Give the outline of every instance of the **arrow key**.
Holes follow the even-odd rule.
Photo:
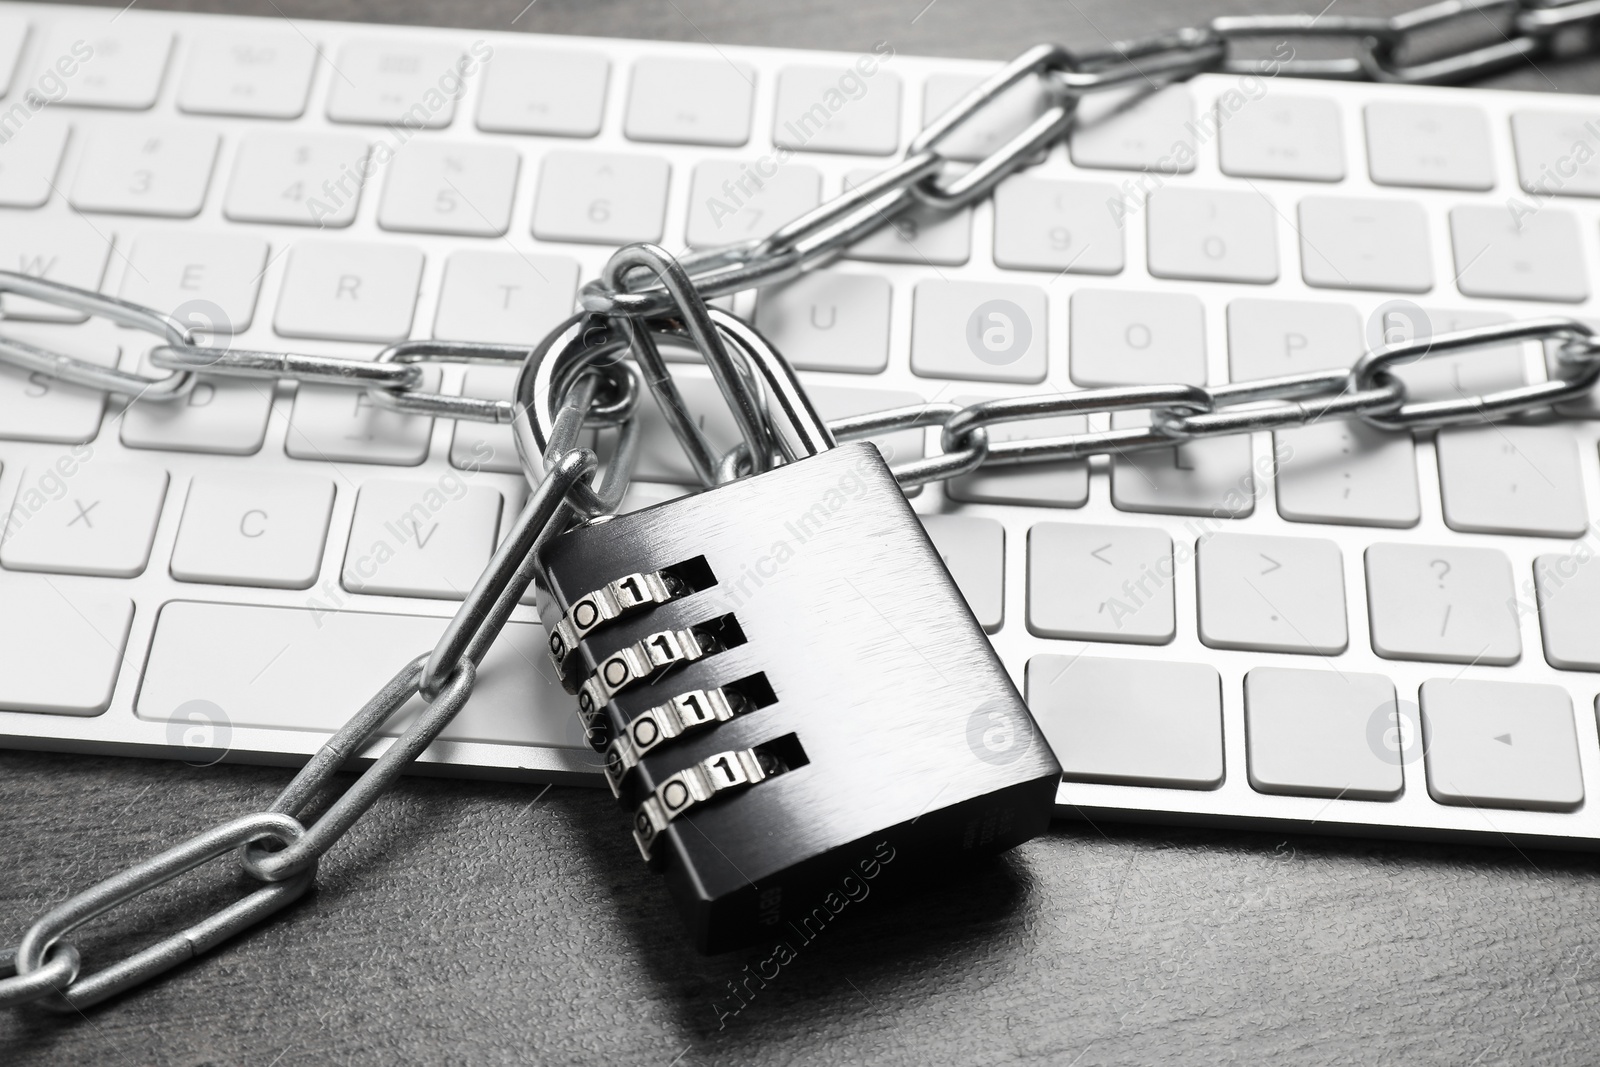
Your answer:
[[[1563,687],[1491,681],[1431,679],[1421,685],[1420,702],[1429,792],[1439,803],[1464,806],[1569,811],[1582,805],[1584,794],[1572,705]]]

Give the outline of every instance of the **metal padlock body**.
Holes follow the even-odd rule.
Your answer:
[[[577,599],[628,574],[659,571],[702,557],[715,583],[599,626],[579,643],[571,664],[584,679],[616,653],[655,634],[733,616],[744,643],[686,663],[618,693],[600,708],[596,724],[610,738],[673,696],[761,675],[775,700],[742,715],[687,732],[645,754],[617,785],[625,807],[634,812],[670,777],[725,752],[754,749],[784,737],[799,743],[805,764],[703,803],[665,826],[650,848],[651,863],[663,871],[700,951],[721,952],[774,934],[813,915],[860,863],[892,853],[896,874],[879,885],[911,886],[918,868],[945,869],[964,858],[1005,850],[1045,830],[1061,769],[876,447],[859,441],[685,498],[574,529],[552,540],[543,552],[545,623],[551,627]],[[995,724],[1013,733],[993,751],[978,739]]]

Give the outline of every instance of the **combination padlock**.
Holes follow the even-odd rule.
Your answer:
[[[792,461],[685,498],[573,528],[544,545],[542,611],[555,661],[577,696],[593,744],[605,754],[606,778],[633,818],[633,837],[645,860],[664,874],[700,951],[719,952],[812,924],[865,869],[880,870],[890,856],[896,872],[873,887],[910,886],[969,858],[1010,848],[1045,830],[1061,769],[878,450],[869,441],[835,445],[781,356],[759,346],[744,349],[767,382],[782,391],[789,420],[811,446]]]

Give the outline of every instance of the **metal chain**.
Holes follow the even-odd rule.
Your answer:
[[[1600,0],[1443,0],[1398,16],[1240,16],[1083,52],[1046,44],[1030,49],[974,89],[914,139],[900,163],[765,237],[676,259],[656,247],[632,246],[613,258],[602,278],[582,287],[580,312],[535,347],[411,340],[384,349],[374,360],[204,347],[186,324],[145,306],[36,278],[0,271],[0,295],[38,300],[159,337],[149,359],[165,377],[126,373],[0,336],[0,363],[147,404],[186,397],[200,375],[282,380],[364,389],[375,406],[418,415],[509,424],[535,492],[432,652],[409,663],[317,752],[269,808],[207,830],[53,908],[30,927],[16,949],[0,949],[0,1007],[32,1003],[63,1011],[82,1010],[191,958],[291,903],[310,888],[318,860],[438,735],[469,698],[480,662],[534,576],[540,542],[576,519],[616,509],[631,473],[638,440],[638,377],[619,357],[631,352],[706,485],[773,463],[777,440],[762,389],[741,359],[767,343],[741,319],[704,305],[705,299],[786,280],[824,264],[914,207],[951,211],[976,201],[1067,133],[1082,96],[1135,84],[1158,85],[1206,71],[1436,83],[1467,80],[1527,59],[1590,48],[1600,21]],[[1210,387],[1183,385],[1121,387],[988,401],[974,405],[922,404],[833,421],[829,426],[840,441],[919,427],[939,427],[941,454],[896,466],[901,484],[913,485],[1002,466],[1171,447],[1203,438],[1304,425],[1325,418],[1359,418],[1384,430],[1407,431],[1549,411],[1600,381],[1600,342],[1588,325],[1570,318],[1546,318],[1465,330],[1370,351],[1351,368]],[[259,888],[219,912],[88,977],[80,977],[80,955],[65,936],[102,913],[232,850]],[[1548,381],[1454,400],[1411,401],[1392,369],[1419,359],[1515,341],[1554,343],[1555,375]],[[655,347],[658,339],[692,342],[710,365],[738,418],[745,442],[715,457],[688,416]],[[951,174],[940,148],[955,131],[982,118],[1001,94],[1032,79],[1041,85],[1048,105],[1026,128],[964,173]],[[426,393],[421,365],[430,362],[521,365],[515,401]],[[991,428],[1059,415],[1147,411],[1150,426],[992,443]],[[342,767],[365,750],[395,713],[416,695],[429,706],[315,821],[301,815]],[[1334,59],[1247,58],[1239,45],[1252,39],[1293,36],[1346,39],[1351,53]],[[1491,42],[1420,61],[1412,54],[1424,36],[1476,18],[1495,30]],[[588,484],[598,458],[575,443],[584,427],[618,427],[618,443],[599,487]],[[784,413],[807,403],[804,396],[766,382]],[[535,383],[560,404],[539,411]]]

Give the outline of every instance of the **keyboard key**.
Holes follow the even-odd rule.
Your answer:
[[[965,123],[940,145],[939,152],[948,159],[972,163],[979,162],[1004,145],[1050,106],[1050,100],[1035,79],[1023,79],[984,107],[983,121]],[[924,83],[922,126],[928,126],[984,80],[979,76],[954,74],[932,74]]]
[[[1375,429],[1357,420],[1320,422],[1274,433],[1277,462],[1276,493],[1279,514],[1288,521],[1405,528],[1416,525],[1420,519],[1420,502],[1413,437]]]
[[[1030,530],[1028,548],[1028,629],[1037,636],[1161,645],[1171,641],[1175,635],[1173,580],[1175,569],[1172,540],[1160,529],[1038,522]]]
[[[864,58],[853,68],[802,66],[785,67],[778,76],[772,141],[776,146],[801,151],[880,155],[893,154],[899,143],[900,80],[896,74],[877,70],[876,62]],[[872,62],[874,73],[868,74],[860,68],[864,62]]]
[[[1027,699],[1031,711],[1061,764],[1066,780],[1208,790],[1221,784],[1224,771],[1220,679],[1215,669],[1205,664],[1041,655],[1030,658],[1026,671]]]
[[[1414,362],[1393,366],[1390,372],[1405,385],[1408,397],[1415,400],[1452,399],[1497,391],[1526,384],[1526,374],[1521,344],[1514,343],[1461,353],[1428,355]],[[1388,343],[1410,341],[1418,332],[1409,321],[1420,309],[1422,336],[1428,336],[1509,321],[1510,316],[1504,313],[1478,310],[1398,308],[1386,313],[1382,339]]]
[[[18,14],[0,14],[0,97],[5,96],[9,91],[24,44],[29,34],[29,25],[26,19]]]
[[[1085,387],[1129,384],[1206,383],[1204,308],[1199,298],[1185,294],[1111,290],[1078,290],[1070,297],[1069,314],[1070,345],[1069,370],[1073,382]]]
[[[1513,664],[1521,657],[1511,566],[1504,554],[1495,550],[1455,546],[1377,543],[1366,550],[1366,574],[1373,649],[1383,658],[1458,663]]]
[[[1006,179],[994,193],[995,230],[993,255],[996,265],[1007,268],[1095,274],[1118,274],[1124,268],[1124,246],[1122,230],[1110,206],[1119,200],[1121,193],[1110,183],[1071,182],[1036,178],[1023,174]]]
[[[88,211],[184,218],[198,214],[204,204],[220,140],[217,134],[175,125],[125,127],[100,127],[88,137],[71,196],[73,207]]]
[[[1347,647],[1342,561],[1338,545],[1328,540],[1236,534],[1215,534],[1198,545],[1199,628],[1202,642],[1214,648],[1338,655]]]
[[[132,404],[121,416],[119,437],[123,445],[134,448],[250,456],[262,448],[271,412],[275,384],[269,381],[214,379],[198,381],[185,397],[168,402]],[[166,373],[149,362],[147,355],[140,360],[139,373],[156,376]]]
[[[159,467],[135,463],[112,462],[93,458],[86,447],[52,461],[32,464],[23,472],[0,545],[0,565],[7,569],[129,578],[140,574],[147,564],[168,481],[167,473]]]
[[[1420,688],[1420,705],[1424,736],[1429,794],[1439,803],[1480,807],[1567,811],[1578,808],[1584,795],[1571,700],[1561,687],[1492,681],[1429,679]]]
[[[755,71],[747,65],[722,59],[686,59],[651,57],[638,60],[633,68],[623,132],[629,140],[734,147],[743,146],[749,140],[756,76]]]
[[[925,399],[914,392],[816,384],[806,386],[819,415],[827,422],[887,409],[921,404]],[[877,446],[886,463],[895,464],[924,458],[925,436],[922,428],[877,435],[867,438]],[[922,487],[912,487],[905,492],[909,496],[916,496]]]
[[[1458,287],[1465,296],[1576,302],[1585,301],[1589,292],[1576,215],[1549,207],[1535,212],[1498,206],[1461,206],[1449,210]]]
[[[412,246],[338,241],[300,241],[291,248],[273,326],[280,336],[357,341],[388,342],[406,339],[410,334],[423,265],[423,252]]]
[[[498,236],[505,233],[509,225],[520,161],[517,151],[507,146],[413,140],[401,148],[390,163],[378,214],[379,225],[387,230],[477,236]]]
[[[444,630],[447,618],[365,613],[314,597],[310,608],[280,608],[173,601],[162,606],[135,711],[143,720],[172,721],[186,702],[202,698],[224,709],[232,725],[330,733],[344,721],[345,710],[361,707],[417,650],[432,647]],[[543,630],[535,623],[511,622],[488,651],[467,704],[441,735],[441,740],[571,747],[585,746],[582,729],[543,652]],[[381,732],[393,737],[411,723],[424,704],[416,696]]]
[[[601,53],[573,50],[497,47],[484,69],[482,92],[475,121],[483,131],[591,138],[600,132],[609,73],[609,60]]]
[[[813,168],[792,163],[776,168],[771,176],[762,176],[756,168],[761,164],[715,161],[698,164],[693,173],[687,224],[687,241],[692,247],[705,248],[765,236],[816,207],[820,201],[821,174]]]
[[[1088,500],[1088,463],[1084,460],[1065,460],[1014,466],[993,466],[946,482],[946,494],[951,499],[964,502],[1024,504],[1063,507],[1082,507]],[[1086,432],[1088,424],[1084,416],[1068,415],[1041,419],[997,424],[987,428],[991,446],[1008,441],[1067,436]],[[953,402],[965,406],[996,397],[956,396]]]
[[[969,260],[971,253],[972,210],[968,208],[950,212],[914,207],[895,217],[881,230],[855,243],[846,254],[846,258],[879,262],[910,263],[934,266],[961,266]],[[855,170],[846,175],[843,188],[847,190],[868,180],[877,172],[869,170]]]
[[[669,173],[668,161],[657,157],[599,153],[553,152],[543,158],[532,223],[533,235],[543,240],[616,245],[639,241],[656,242],[662,238]]]
[[[85,444],[97,436],[106,404],[106,395],[98,390],[65,383],[47,375],[0,363],[0,440],[20,440],[62,444]],[[29,325],[7,321],[0,323],[0,339],[12,339],[108,367],[117,366],[121,350],[107,331],[52,325]]]
[[[1524,191],[1545,196],[1600,196],[1600,160],[1594,151],[1595,131],[1600,128],[1600,113],[1517,111],[1511,114],[1511,126],[1520,183]]]
[[[0,142],[0,207],[32,209],[43,206],[51,197],[70,132],[70,126],[64,122],[55,122],[41,116],[35,116],[24,125],[14,128],[0,116],[0,129],[15,128],[15,132]]]
[[[697,485],[697,479],[681,445],[662,417],[652,395],[641,399],[638,412],[640,441],[635,477],[641,480],[670,482],[680,485]],[[673,374],[684,403],[714,449],[721,454],[742,440],[731,411],[719,388],[707,373],[686,372],[679,368]]]
[[[1278,279],[1278,266],[1275,210],[1270,201],[1258,192],[1162,188],[1149,193],[1147,222],[1149,273],[1158,277],[1268,284]]]
[[[1363,289],[1416,293],[1431,290],[1433,281],[1427,219],[1421,205],[1410,201],[1309,197],[1300,202],[1299,213],[1302,272],[1306,284],[1320,288]]]
[[[291,458],[332,462],[349,461],[404,466],[417,466],[427,458],[433,425],[432,418],[394,412],[375,407],[365,392],[340,387],[302,384],[297,387],[286,440],[286,452]],[[431,392],[439,389],[440,376],[438,367],[426,367],[420,389]]]
[[[447,127],[453,119],[456,102],[462,87],[462,79],[474,63],[451,44],[415,44],[394,40],[354,40],[343,45],[339,51],[335,75],[331,78],[326,117],[334,122],[401,126],[411,129],[435,129]]]
[[[755,325],[798,369],[877,374],[887,368],[892,288],[886,278],[831,270],[818,270],[782,285],[760,291]]]
[[[0,268],[98,292],[110,256],[114,237],[109,231],[97,228],[88,220],[77,218],[20,217],[8,219],[0,231]],[[84,322],[86,314],[7,294],[0,297],[0,311],[8,319],[66,322]]]
[[[1368,103],[1364,111],[1369,171],[1373,183],[1384,185],[1487,191],[1493,187],[1495,167],[1487,120],[1482,110],[1474,106],[1394,101]]]
[[[466,484],[452,472],[439,477],[438,482],[370,480],[361,485],[342,571],[341,584],[349,591],[382,595],[463,599],[487,564],[497,542],[502,502],[501,493],[491,488]]]
[[[1231,176],[1338,182],[1345,177],[1342,124],[1339,107],[1333,100],[1314,97],[1273,94],[1248,102],[1231,113],[1218,104],[1219,169]]]
[[[1373,674],[1259,667],[1246,673],[1244,689],[1249,782],[1256,791],[1268,794],[1372,800],[1394,800],[1403,789],[1403,773],[1397,754],[1372,743],[1372,723],[1395,707],[1395,688],[1388,678]]]
[[[1078,105],[1079,120],[1069,139],[1071,162],[1080,167],[1154,171],[1163,174],[1186,173],[1194,170],[1196,154],[1194,130],[1195,104],[1190,90],[1182,85],[1170,85],[1151,92],[1142,88],[1134,92],[1110,92],[1087,97]]]
[[[247,34],[210,33],[197,35],[190,40],[186,70],[176,98],[179,110],[195,114],[294,119],[304,114],[317,58],[316,46],[297,33],[266,31],[256,28]]]
[[[1575,438],[1566,427],[1508,425],[1445,429],[1438,432],[1436,444],[1444,515],[1447,525],[1459,531],[1573,537],[1581,535],[1587,527],[1586,507]]]
[[[262,276],[268,264],[268,243],[249,234],[161,230],[141,234],[132,245],[120,292],[122,298],[169,313],[191,327],[218,336],[224,342],[251,327]]]
[[[1600,567],[1592,566],[1596,556],[1587,544],[1581,543],[1573,553],[1541,555],[1535,559],[1533,569],[1537,610],[1541,625],[1545,657],[1551,666],[1571,670],[1600,670]],[[1525,594],[1514,601],[1519,615],[1529,610]],[[1527,591],[1527,582],[1522,582],[1523,592]]]
[[[330,479],[317,475],[262,472],[231,472],[227,474],[200,474],[192,480],[185,503],[171,562],[171,576],[181,581],[294,589],[311,588],[319,574],[334,498],[334,485]]]
[[[1236,382],[1352,366],[1365,351],[1361,319],[1354,307],[1345,304],[1241,298],[1230,301],[1227,310],[1230,379]]]
[[[173,42],[173,34],[156,23],[130,19],[116,24],[103,17],[91,23],[60,23],[53,29],[41,54],[77,67],[74,75],[62,78],[65,88],[56,95],[55,103],[73,106],[145,111],[153,106],[158,97]]]
[[[1251,440],[1247,434],[1190,441],[1173,448],[1113,455],[1111,474],[1111,496],[1114,507],[1121,511],[1242,518],[1254,512],[1255,480],[1253,476]],[[1151,421],[1147,412],[1113,413],[1113,428],[1148,427]]]
[[[0,440],[17,440],[64,444],[88,443],[98,434],[107,396],[101,391],[59,381],[42,372],[32,372],[0,362]],[[11,339],[108,367],[117,366],[121,348],[105,334],[87,329],[48,325],[27,325],[7,321],[0,324],[0,339]]]
[[[918,376],[978,381],[1038,383],[1046,376],[1046,300],[1044,291],[1032,286],[926,280],[915,285],[910,369]]]
[[[542,337],[573,312],[579,272],[578,262],[567,257],[469,250],[452,253],[446,263],[433,330],[435,338],[509,344],[528,344]]]
[[[75,715],[98,715],[109,707],[135,609],[131,600],[103,587],[57,581],[44,576],[0,574],[0,599],[7,607],[0,615],[0,709]]]
[[[369,146],[363,138],[347,134],[281,133],[252,133],[242,139],[224,204],[224,215],[231,220],[336,228],[348,226],[354,219],[359,204]]]
[[[450,465],[463,470],[482,470],[521,475],[523,471],[513,438],[513,431],[509,425],[463,420],[455,420],[450,453]],[[472,366],[465,371],[461,395],[486,399],[511,400],[520,367]],[[583,447],[595,448],[594,434],[587,430],[579,440]]]
[[[988,633],[998,632],[1003,622],[1004,560],[1004,526],[996,520],[962,515],[939,514],[921,516],[923,525],[978,621]]]

